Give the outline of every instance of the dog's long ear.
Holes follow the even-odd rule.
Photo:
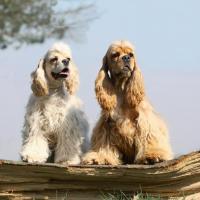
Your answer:
[[[78,90],[79,84],[79,75],[78,70],[73,62],[71,65],[70,72],[70,76],[66,79],[64,83],[67,90],[71,95],[76,94],[74,93]]]
[[[136,107],[143,99],[145,95],[144,81],[143,78],[142,74],[138,66],[137,67],[136,59],[134,62],[134,69],[130,78],[127,84],[125,97],[128,104],[134,107]]]
[[[31,76],[32,78],[32,83],[31,88],[33,92],[36,96],[43,96],[48,95],[49,91],[47,82],[44,69],[44,61],[42,58],[39,62],[38,66],[36,70],[37,71],[32,72]]]
[[[113,85],[109,76],[108,73],[107,56],[105,55],[103,59],[103,64],[97,76],[95,83],[95,90],[97,99],[102,109],[109,111],[116,107],[117,101],[116,94]]]

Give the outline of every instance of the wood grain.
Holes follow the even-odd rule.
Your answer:
[[[128,194],[132,194],[140,192],[147,193],[156,196],[160,195],[164,199],[168,199],[172,198],[179,199],[193,199],[200,200],[200,151],[185,155],[173,160],[154,165],[131,165],[109,166],[87,166],[83,165],[71,166],[66,166],[55,164],[32,164],[28,163],[2,160],[0,160],[0,199],[71,199],[90,199],[102,199],[102,193],[111,193],[121,191]]]

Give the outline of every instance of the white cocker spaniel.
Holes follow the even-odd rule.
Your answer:
[[[37,68],[32,74],[32,86],[31,86],[33,93],[31,95],[27,105],[23,133],[23,141],[21,155],[22,160],[29,162],[37,162],[41,163],[46,162],[53,157],[53,162],[57,163],[74,164],[79,164],[81,155],[86,151],[88,143],[88,135],[89,125],[86,117],[81,108],[82,104],[81,100],[76,96],[74,95],[78,87],[79,83],[78,71],[73,62],[70,49],[66,44],[60,43],[56,43],[47,52],[43,59],[41,59]]]

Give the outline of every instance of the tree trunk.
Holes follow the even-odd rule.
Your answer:
[[[29,164],[29,163],[0,160],[0,199],[59,199],[68,200],[86,199],[84,200],[103,199],[104,194],[112,194],[121,191],[126,194],[132,195],[139,193],[147,194],[155,196],[159,196],[163,199],[193,199],[200,200],[200,151],[199,151],[178,158],[173,160],[153,165],[131,165],[109,166],[87,166],[89,165],[64,166],[56,164]]]

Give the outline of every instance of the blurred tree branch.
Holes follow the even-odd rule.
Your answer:
[[[8,46],[15,45],[15,47],[20,47],[24,44],[43,43],[45,40],[50,38],[61,39],[65,37],[76,38],[77,34],[81,32],[81,37],[83,32],[79,30],[85,30],[88,26],[89,22],[97,17],[94,4],[81,4],[80,1],[75,5],[69,0],[62,1],[54,0],[0,0],[0,48],[3,49],[7,48]],[[59,4],[61,1],[61,5]]]

